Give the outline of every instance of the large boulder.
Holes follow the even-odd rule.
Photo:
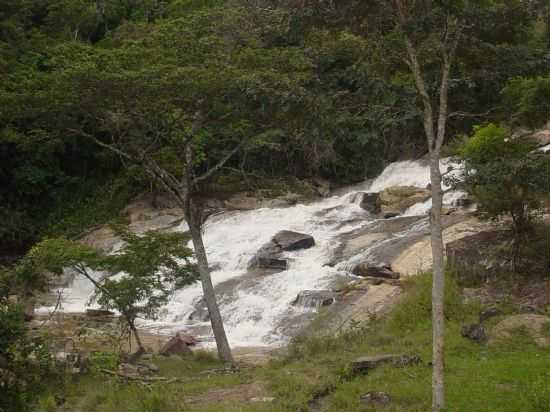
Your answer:
[[[390,279],[399,279],[400,277],[399,273],[394,272],[391,266],[387,264],[374,264],[368,261],[357,264],[353,269],[352,273],[356,276],[375,278]]]
[[[532,314],[520,314],[510,316],[499,322],[491,331],[489,335],[489,343],[492,344],[511,338],[517,331],[522,331],[527,333],[539,347],[550,347],[550,336],[548,332],[550,331],[550,318],[542,315]]]
[[[267,243],[260,248],[249,264],[249,268],[260,268],[280,270],[287,270],[287,260],[281,255],[285,251],[293,251],[303,249],[307,249],[315,245],[314,239],[311,235],[285,230],[279,232]]]
[[[353,195],[352,199],[352,203],[357,203],[361,208],[374,215],[380,213],[379,193],[375,192],[358,192]]]
[[[292,303],[293,306],[309,307],[318,308],[324,306],[328,306],[334,303],[336,296],[336,292],[324,290],[306,290],[301,292],[300,292],[296,298]]]
[[[163,346],[159,352],[160,355],[165,356],[175,355],[184,357],[193,355],[192,351],[189,347],[189,340],[183,337],[179,334],[177,334],[168,340]]]
[[[315,244],[314,238],[310,235],[300,233],[286,230],[284,230],[279,232],[272,238],[271,242],[275,243],[281,250],[286,251],[291,251],[303,249],[307,249],[314,246]]]
[[[431,192],[429,189],[410,186],[392,186],[383,190],[379,195],[378,201],[383,217],[393,217],[402,213],[407,209],[415,204],[423,202],[427,200],[431,197]]]

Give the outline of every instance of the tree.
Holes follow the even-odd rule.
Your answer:
[[[541,207],[550,192],[550,158],[546,154],[535,151],[537,144],[527,137],[512,139],[508,128],[491,124],[474,128],[474,134],[458,148],[458,157],[465,165],[463,174],[453,179],[456,186],[464,189],[473,196],[477,203],[479,212],[484,216],[491,219],[497,219],[511,215],[514,240],[512,255],[514,271],[518,266],[521,248],[534,231],[533,222],[534,216]]]
[[[57,276],[67,269],[73,270],[88,279],[95,287],[95,300],[105,309],[114,309],[123,316],[135,338],[138,346],[137,352],[132,356],[136,359],[145,352],[136,324],[137,318],[156,319],[162,306],[166,304],[175,291],[197,280],[196,266],[189,261],[193,253],[183,245],[189,239],[186,235],[179,233],[170,233],[148,232],[141,236],[132,233],[126,228],[118,226],[115,231],[125,243],[115,254],[105,255],[91,248],[63,238],[47,239],[34,246],[24,259],[25,270],[40,273],[49,272]],[[94,271],[102,273],[101,279],[94,275]]]
[[[232,363],[232,356],[215,295],[202,234],[204,217],[201,198],[209,183],[231,160],[237,152],[251,147],[268,146],[271,138],[282,136],[286,121],[304,101],[305,86],[311,78],[310,61],[295,48],[266,47],[263,37],[264,26],[251,19],[247,9],[240,7],[218,7],[198,11],[160,25],[138,40],[129,38],[127,47],[100,49],[78,44],[65,44],[55,50],[51,59],[52,74],[48,82],[58,122],[68,133],[94,142],[99,146],[118,155],[125,164],[139,167],[163,187],[183,209],[193,243],[205,299],[209,312],[220,359]],[[272,25],[284,25],[275,12],[257,16]]]

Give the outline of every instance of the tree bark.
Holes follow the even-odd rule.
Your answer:
[[[211,278],[207,257],[201,233],[202,219],[196,205],[193,204],[193,200],[188,194],[185,203],[185,214],[192,240],[199,270],[204,298],[209,312],[211,324],[216,342],[218,354],[221,361],[232,364],[234,363],[229,343],[226,334]]]
[[[432,271],[433,275],[432,296],[432,320],[433,348],[432,361],[433,365],[432,378],[432,408],[433,412],[442,410],[444,406],[444,285],[445,279],[444,256],[444,248],[442,232],[441,214],[443,193],[441,186],[441,173],[439,165],[439,151],[433,151],[430,155],[430,173],[432,193],[432,207],[430,217],[431,243],[432,251]]]

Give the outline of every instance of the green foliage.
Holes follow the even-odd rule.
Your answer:
[[[24,258],[18,269],[19,276],[44,276],[44,273],[59,275],[68,268],[87,278],[95,287],[95,298],[102,308],[118,310],[123,316],[132,330],[136,335],[135,321],[138,317],[152,320],[157,317],[162,306],[166,304],[175,291],[197,280],[199,276],[195,266],[190,260],[193,252],[185,246],[188,240],[187,235],[180,233],[163,233],[151,231],[141,235],[136,235],[123,226],[115,226],[114,230],[124,243],[115,254],[105,255],[91,248],[63,238],[47,239],[34,246]],[[106,275],[101,279],[97,279],[91,271],[100,271]]]
[[[107,352],[92,352],[89,357],[90,366],[94,371],[98,372],[102,369],[113,370],[117,370],[120,360],[118,354]]]
[[[44,378],[50,374],[49,356],[46,344],[37,338],[30,338],[27,333],[22,306],[11,302],[6,296],[0,296],[0,411],[13,412],[26,411],[29,404],[37,397],[39,390],[43,388]]]
[[[533,78],[520,78],[511,80],[503,90],[505,101],[509,108],[509,112],[512,122],[534,128],[542,126],[550,119],[550,77],[537,77]]]
[[[490,218],[495,219],[508,215],[512,217],[517,242],[532,230],[532,218],[550,192],[550,187],[548,179],[550,175],[550,159],[542,153],[534,151],[536,145],[528,139],[511,139],[508,130],[490,123],[489,125],[475,128],[474,134],[458,151],[460,160],[464,161],[465,169],[462,183],[457,184],[464,188],[476,199],[481,213]]]

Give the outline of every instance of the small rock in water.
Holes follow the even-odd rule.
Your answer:
[[[296,298],[292,303],[293,306],[312,307],[318,308],[323,306],[327,306],[333,304],[335,300],[336,293],[332,291],[322,290],[317,291],[313,290],[307,290],[300,292]]]
[[[386,405],[390,403],[391,402],[391,398],[390,397],[387,393],[378,391],[371,391],[361,396],[360,399],[365,402],[375,404],[382,405]]]
[[[462,327],[461,331],[461,335],[466,338],[479,343],[483,343],[486,342],[487,338],[486,332],[484,326],[480,324],[473,324],[467,325]]]

